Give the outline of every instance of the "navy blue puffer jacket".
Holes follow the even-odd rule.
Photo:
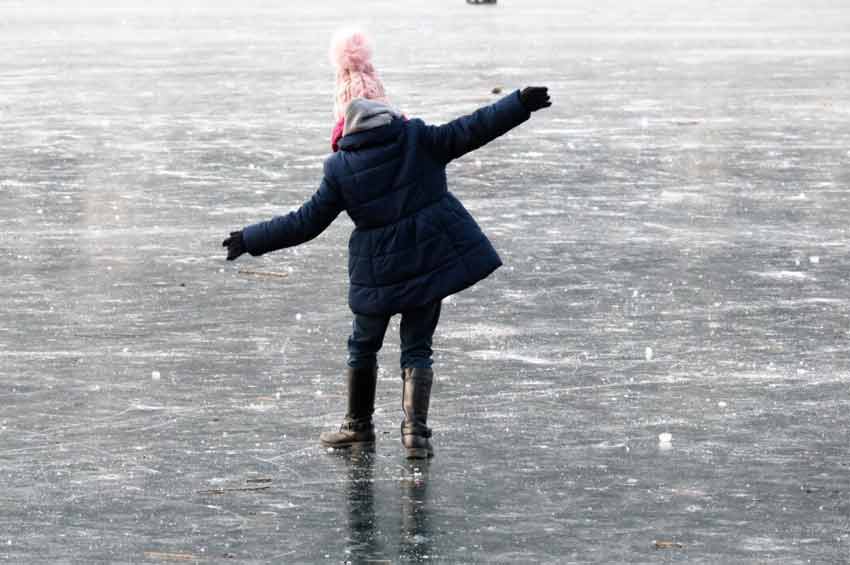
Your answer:
[[[323,179],[317,192],[295,212],[244,228],[243,235],[248,252],[255,255],[300,244],[319,235],[342,211],[346,211],[356,225],[349,242],[349,305],[354,313],[370,315],[387,315],[419,307],[465,289],[486,277],[502,264],[498,254],[470,214],[447,188],[446,166],[450,161],[484,145],[528,119],[530,115],[520,101],[518,90],[493,104],[441,126],[426,125],[422,120],[397,118],[379,127],[345,135],[339,141],[340,150],[325,161]]]

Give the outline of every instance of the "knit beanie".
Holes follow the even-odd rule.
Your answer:
[[[335,35],[331,43],[330,58],[336,72],[336,86],[334,106],[334,121],[337,122],[344,117],[346,109],[351,100],[355,98],[364,98],[377,101],[388,102],[385,94],[383,85],[376,73],[371,61],[372,55],[372,49],[370,41],[364,33],[360,31],[342,30]]]

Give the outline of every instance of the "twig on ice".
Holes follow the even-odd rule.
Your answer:
[[[272,272],[258,271],[246,269],[241,269],[237,272],[240,274],[252,275],[261,276],[281,278],[284,278],[288,276],[288,273],[282,272]]]

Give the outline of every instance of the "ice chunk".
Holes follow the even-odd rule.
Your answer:
[[[664,432],[658,435],[658,446],[660,450],[668,450],[672,448],[672,433]]]
[[[653,358],[653,351],[651,347],[646,347],[645,350],[645,359],[650,362]]]
[[[153,372],[152,370],[151,376],[152,380],[156,381],[160,380],[161,376],[161,374],[159,371],[155,370]]]

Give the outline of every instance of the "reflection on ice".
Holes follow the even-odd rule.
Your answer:
[[[378,511],[381,495],[376,496],[376,464],[377,454],[373,448],[353,448],[349,450],[332,451],[333,456],[343,460],[346,468],[345,486],[347,509],[347,531],[345,549],[345,562],[353,564],[395,562],[396,556],[406,562],[420,562],[433,559],[427,489],[429,478],[429,464],[427,460],[414,464],[406,460],[400,467],[401,478],[397,482],[398,491],[393,497],[400,501],[399,513],[387,515]],[[394,516],[399,516],[399,522],[393,523]]]

